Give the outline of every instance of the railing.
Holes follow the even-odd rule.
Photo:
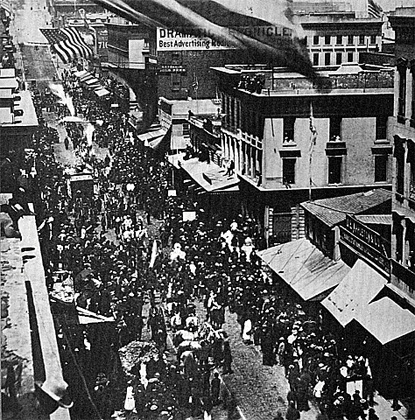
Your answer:
[[[391,243],[375,231],[369,228],[351,217],[347,216],[346,221],[346,226],[340,226],[340,240],[353,248],[369,260],[373,262],[383,269],[386,273],[390,271]]]
[[[362,72],[355,75],[350,74],[346,75],[331,75],[326,78],[323,83],[323,86],[319,86],[320,91],[338,89],[359,89],[357,90],[389,88],[393,90],[394,84],[394,77],[392,72],[370,73]],[[279,79],[277,78],[273,80],[271,87],[272,91],[300,91],[317,89],[317,86],[312,82],[307,79]],[[266,89],[269,82],[267,79],[265,89]]]

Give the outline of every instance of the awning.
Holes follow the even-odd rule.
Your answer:
[[[88,85],[88,86],[97,85],[101,86],[99,80],[95,78],[90,78],[92,79],[85,80],[84,83]]]
[[[226,176],[226,169],[219,166],[212,162],[209,163],[200,161],[198,158],[192,158],[187,160],[182,159],[176,163],[200,186],[207,192],[215,192],[219,193],[222,191],[239,191],[239,179],[235,174],[231,176]]]
[[[360,324],[383,345],[409,334],[415,332],[415,315],[408,310],[403,308],[391,299],[387,297],[371,302],[366,308],[359,312],[356,321]]]
[[[83,83],[85,83],[89,81],[94,80],[98,81],[98,79],[96,79],[93,75],[89,74],[86,75],[79,79]]]
[[[350,268],[343,261],[334,261],[326,256],[308,240],[304,238],[267,249],[258,253],[262,260],[306,301],[313,300],[319,301],[323,298],[343,280],[346,275],[350,272]]]
[[[365,310],[369,304],[380,292],[388,281],[380,274],[363,261],[359,259],[348,274],[331,294],[320,303],[337,319],[340,324],[344,327],[359,315],[360,311]]]
[[[87,74],[91,74],[85,70],[81,70],[83,71],[77,71],[73,73],[76,77],[81,78],[87,75]]]
[[[96,90],[95,89],[95,93],[98,97],[102,97],[110,94],[110,93],[107,89],[103,88],[101,88]]]
[[[162,127],[162,128],[158,127],[157,129],[152,129],[152,131],[150,126],[150,130],[145,133],[141,134],[137,136],[140,141],[144,142],[144,146],[154,149],[158,148],[161,144],[170,130],[167,129]]]

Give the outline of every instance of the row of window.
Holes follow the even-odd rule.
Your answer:
[[[341,138],[341,134],[342,117],[338,116],[334,116],[329,118],[329,139],[332,140],[337,138],[337,137]],[[376,139],[382,140],[387,138],[387,129],[388,115],[376,116]],[[283,119],[284,141],[285,142],[293,141],[294,137],[295,122],[296,118],[294,117],[286,117]]]
[[[327,45],[332,45],[334,40],[336,45],[344,45],[344,39],[347,45],[355,45],[355,39],[358,40],[358,45],[366,45],[367,42],[372,45],[375,45],[377,41],[377,35],[372,35],[368,36],[362,35],[357,36],[351,35],[345,36],[339,35],[335,36],[325,35],[327,36],[322,36],[314,35],[313,38],[313,45],[318,45],[322,44]],[[307,39],[307,44],[309,44],[308,41]]]
[[[355,53],[351,52],[346,53],[344,57],[343,52],[339,52],[335,53],[335,63],[332,63],[332,53],[328,52],[329,53],[324,53],[324,65],[328,66],[333,64],[340,65],[344,62],[352,62],[357,61],[359,60],[355,60]],[[316,66],[323,65],[320,61],[320,53],[313,53],[313,65]]]
[[[343,164],[343,156],[330,156],[328,159],[328,184],[342,184]],[[387,182],[388,168],[388,154],[374,155],[374,182]],[[296,183],[296,168],[297,158],[282,158],[282,173],[283,183],[286,185],[292,185]]]

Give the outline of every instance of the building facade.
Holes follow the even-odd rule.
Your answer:
[[[325,79],[326,89],[318,90],[310,81],[299,75],[282,70],[271,71],[247,66],[228,66],[216,69],[222,102],[223,125],[222,130],[222,150],[224,158],[235,162],[235,169],[241,180],[241,192],[245,192],[246,211],[262,223],[270,243],[287,241],[304,236],[304,220],[299,203],[305,200],[337,196],[377,187],[390,187],[391,180],[392,146],[388,133],[390,129],[389,120],[393,112],[393,70],[381,68],[370,71],[358,66],[343,66],[337,71],[321,73]]]
[[[394,144],[394,161],[393,202],[392,206],[393,218],[392,251],[392,274],[391,278],[392,286],[402,291],[403,297],[410,300],[415,308],[415,33],[414,29],[415,21],[415,8],[398,8],[389,18],[396,35],[396,49],[395,53],[396,61],[395,79],[394,124],[390,139]]]

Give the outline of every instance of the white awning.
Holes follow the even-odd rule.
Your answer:
[[[356,321],[360,324],[383,345],[402,337],[415,332],[415,315],[408,310],[403,308],[391,299],[386,296],[369,304],[366,308],[359,312]]]
[[[106,96],[110,94],[110,93],[107,89],[103,88],[101,88],[96,90],[95,89],[95,94],[100,97]]]
[[[386,284],[387,280],[379,273],[361,260],[358,260],[348,274],[330,295],[320,303],[337,319],[340,324],[344,327],[354,319],[357,319],[358,314],[367,307],[372,300],[376,297]]]
[[[350,268],[342,261],[334,261],[326,256],[316,247],[311,242],[304,238],[279,245],[257,253],[261,259],[296,292],[306,301],[313,300],[320,300],[338,285],[345,277],[350,272]]]

